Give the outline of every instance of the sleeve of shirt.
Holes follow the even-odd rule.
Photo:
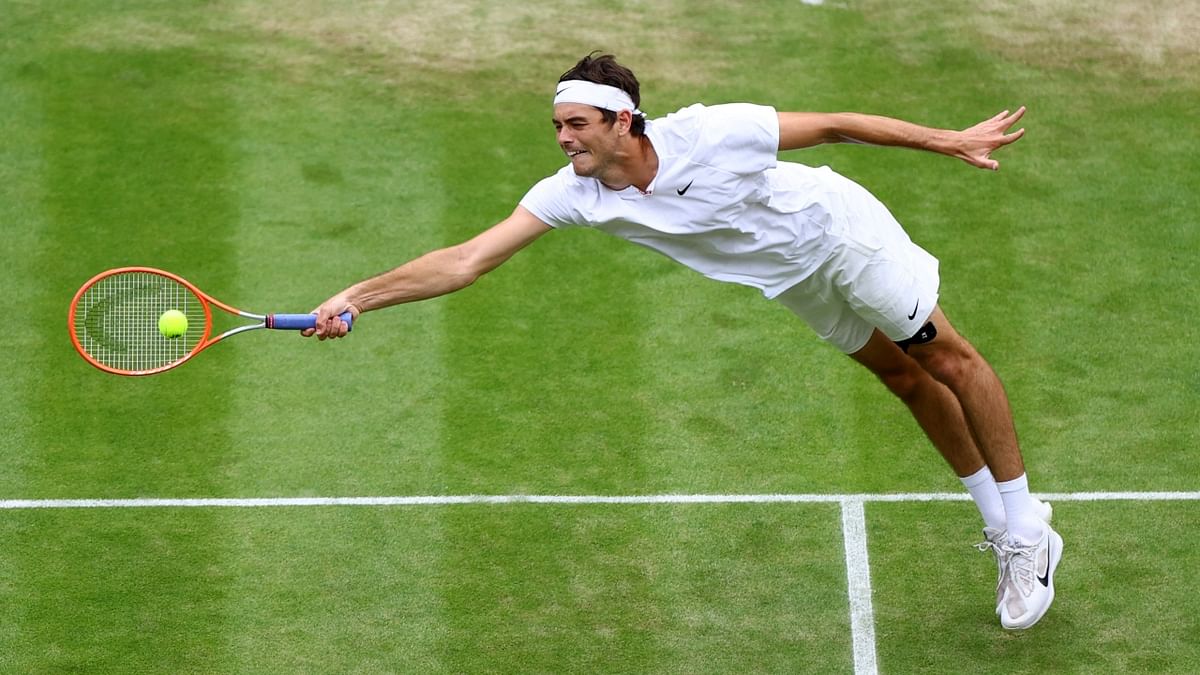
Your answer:
[[[707,159],[715,165],[741,175],[758,173],[776,166],[779,146],[779,128],[778,115],[774,107],[745,103],[733,103],[711,106],[707,108],[701,132],[702,144],[711,149],[712,156]]]
[[[539,219],[554,228],[564,228],[578,225],[574,216],[574,210],[570,208],[566,186],[560,175],[555,174],[543,179],[533,186],[518,203],[528,210]]]

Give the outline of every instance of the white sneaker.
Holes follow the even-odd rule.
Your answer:
[[[994,553],[998,567],[998,575],[996,585],[996,607],[995,612],[998,617],[1001,613],[1000,606],[1004,593],[1005,570],[1008,560],[1008,554],[1005,549],[1008,542],[1007,530],[985,527],[983,531],[985,541],[976,545],[977,550],[984,551],[990,550]],[[1051,504],[1032,497],[1034,503],[1034,507],[1039,518],[1049,526],[1053,516],[1053,510]]]
[[[1023,629],[1031,627],[1044,616],[1054,599],[1054,574],[1062,555],[1063,539],[1047,524],[1039,542],[1027,545],[1013,541],[1001,545],[1008,558],[1003,583],[1003,595],[999,603],[1001,624],[1008,629]]]

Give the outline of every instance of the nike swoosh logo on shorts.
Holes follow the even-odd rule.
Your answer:
[[[916,306],[914,306],[914,309],[912,313],[907,316],[908,320],[911,320],[915,318],[917,311],[919,307],[920,300],[918,299]]]

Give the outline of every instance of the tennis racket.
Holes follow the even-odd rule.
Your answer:
[[[123,267],[102,272],[85,283],[76,293],[70,304],[68,326],[72,343],[81,356],[92,365],[106,372],[129,376],[152,375],[179,366],[197,354],[229,336],[257,329],[302,330],[315,327],[316,316],[312,314],[256,314],[240,310],[217,300],[175,274],[148,267]],[[169,338],[159,332],[158,319],[169,310],[181,311],[187,318],[187,328],[182,336]],[[235,327],[213,337],[213,306],[233,315],[257,322]],[[352,324],[350,312],[339,317],[348,324]]]

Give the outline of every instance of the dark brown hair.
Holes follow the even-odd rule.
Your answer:
[[[629,69],[617,63],[614,55],[593,52],[584,57],[560,77],[559,82],[570,80],[582,80],[616,87],[626,92],[632,100],[635,107],[640,107],[640,85],[634,73]],[[641,115],[634,115],[630,131],[634,137],[644,135],[645,118]],[[611,125],[616,121],[617,113],[600,108],[604,121]]]

